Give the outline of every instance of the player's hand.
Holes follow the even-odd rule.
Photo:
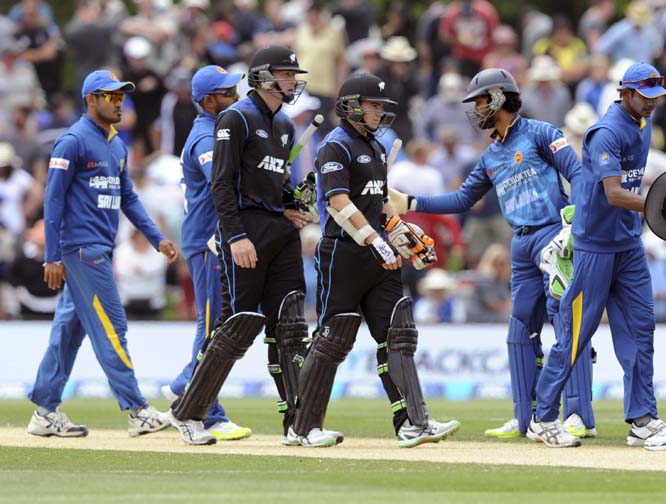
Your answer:
[[[297,202],[299,211],[311,222],[318,223],[320,219],[317,204],[316,181],[316,176],[314,172],[309,172],[304,180],[297,185],[294,189],[294,198]]]
[[[402,259],[387,242],[378,236],[368,245],[373,255],[381,264],[384,269],[389,270],[395,270],[400,268],[402,264]]]
[[[52,262],[50,263],[46,263],[44,267],[44,280],[47,284],[50,289],[56,290],[62,287],[63,283],[66,279],[66,273],[64,265],[62,262]]]
[[[416,211],[417,201],[414,197],[400,192],[394,189],[389,187],[388,192],[389,203],[392,205],[396,212],[400,215],[407,213],[409,211]]]
[[[230,246],[231,251],[235,264],[242,268],[246,268],[255,269],[258,260],[255,247],[251,241],[247,238],[244,238],[234,242]]]
[[[158,245],[158,249],[163,255],[167,257],[169,265],[177,259],[179,252],[177,247],[174,242],[166,239],[161,241],[160,241]]]
[[[434,240],[425,234],[421,228],[414,224],[403,221],[395,215],[390,217],[382,227],[388,232],[388,240],[392,247],[405,259],[411,259],[414,267],[419,270],[437,262],[437,258],[434,246]]]
[[[285,217],[293,223],[296,228],[300,230],[304,227],[308,220],[306,216],[298,210],[290,209],[285,209],[284,213]]]

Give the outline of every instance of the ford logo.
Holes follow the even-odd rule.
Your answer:
[[[262,129],[257,129],[256,132],[257,136],[261,137],[265,139],[269,136],[267,132],[266,131]]]
[[[372,158],[370,156],[366,155],[362,155],[357,158],[357,162],[362,164],[366,164],[371,162]]]

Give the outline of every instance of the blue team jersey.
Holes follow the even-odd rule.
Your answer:
[[[642,120],[640,124],[632,119],[626,110],[617,102],[610,106],[606,114],[586,132],[583,145],[583,168],[579,183],[572,185],[572,191],[579,195],[572,230],[574,237],[574,247],[594,252],[619,252],[629,250],[639,245],[642,228],[638,212],[610,205],[601,182],[608,177],[621,177],[622,188],[638,194],[644,172],[651,139],[651,119]]]
[[[182,248],[183,254],[187,260],[193,255],[208,250],[207,241],[215,232],[218,218],[213,202],[210,187],[214,141],[215,117],[203,111],[196,117],[181,154],[182,180],[185,198],[185,214],[182,226]]]
[[[579,175],[581,169],[580,162],[560,130],[545,122],[523,118],[517,114],[503,138],[498,137],[484,152],[474,168],[456,192],[438,196],[426,197],[418,196],[417,211],[432,213],[458,213],[467,211],[494,186],[503,215],[510,226],[517,232],[523,226],[536,227],[560,221],[559,210],[570,203],[559,175],[570,181]]]
[[[149,218],[134,191],[127,167],[127,148],[114,129],[108,132],[91,120],[86,114],[55,142],[49,162],[48,177],[45,195],[44,212],[46,240],[46,262],[60,261],[63,254],[85,245],[105,245],[113,249],[118,227],[120,209],[137,228],[141,230],[156,249],[163,237],[159,230]]]

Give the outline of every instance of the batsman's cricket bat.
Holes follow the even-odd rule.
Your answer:
[[[321,114],[317,114],[313,119],[310,125],[305,130],[293,146],[290,151],[285,172],[284,180],[286,181],[290,176],[290,169],[291,165],[303,148],[311,138],[317,129],[320,127],[324,120],[324,118]]]
[[[387,173],[391,168],[396,159],[402,145],[402,141],[400,138],[396,138],[393,142],[392,146],[387,159]]]

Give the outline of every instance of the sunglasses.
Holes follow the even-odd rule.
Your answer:
[[[664,87],[665,82],[666,78],[665,76],[660,76],[656,77],[652,77],[641,80],[629,81],[622,81],[622,85],[631,84],[636,84],[642,88],[651,87],[655,87],[659,86]]]
[[[226,97],[232,97],[236,96],[237,92],[237,86],[234,86],[226,88],[221,88],[220,90],[213,93],[209,93],[209,94],[214,95],[220,95]]]
[[[124,94],[114,93],[92,93],[96,96],[103,97],[107,103],[112,103],[116,104],[121,103],[121,104],[124,102],[125,96]]]

